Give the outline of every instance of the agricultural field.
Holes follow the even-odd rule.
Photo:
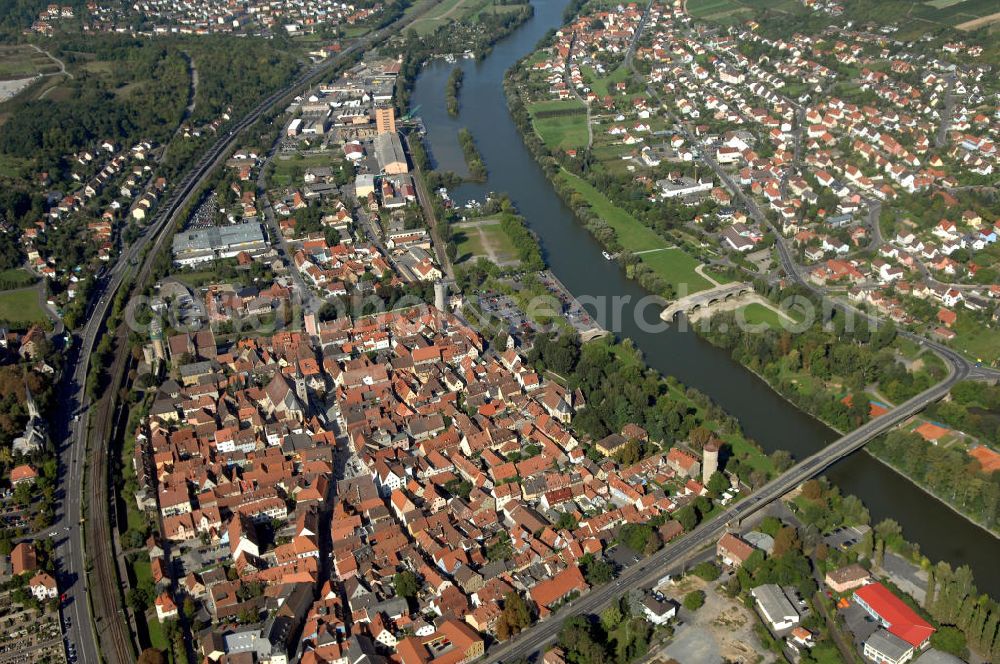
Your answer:
[[[28,46],[17,45],[19,46],[0,46],[0,80],[8,80],[29,78],[39,74],[49,74],[59,71],[59,67],[47,56]]]
[[[47,93],[62,81],[63,77],[50,75],[59,73],[59,66],[45,54],[24,45],[0,46],[0,105],[31,88],[34,99]],[[6,115],[0,110],[0,123],[4,120]],[[48,78],[38,79],[40,75]]]
[[[963,29],[974,29],[987,23],[1000,20],[1000,7],[995,0],[932,0],[921,3],[915,3],[909,15],[913,18]]]
[[[1000,5],[994,0],[883,0],[876,3],[855,3],[849,8],[850,16],[858,20],[899,25],[897,36],[901,38],[912,38],[941,27],[949,27],[961,30],[974,30],[988,25],[1000,23]]]
[[[534,128],[544,142],[553,149],[565,149],[586,147],[589,139],[586,110],[583,104],[576,100],[557,101],[559,100],[534,103],[528,106],[529,113],[531,114]]]
[[[410,26],[420,35],[425,35],[434,32],[437,28],[450,22],[457,22],[470,17],[477,16],[485,12],[500,13],[519,10],[519,5],[495,5],[489,0],[444,0],[426,14],[413,22]]]
[[[687,0],[686,5],[688,13],[697,18],[729,24],[748,19],[754,12],[770,10],[793,13],[803,13],[805,10],[802,4],[796,0]]]

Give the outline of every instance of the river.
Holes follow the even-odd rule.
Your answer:
[[[645,331],[635,320],[658,322],[659,307],[638,308],[636,304],[648,295],[636,282],[628,280],[617,264],[603,259],[601,246],[572,216],[524,145],[507,109],[502,83],[505,70],[533,50],[546,32],[561,25],[566,0],[534,0],[535,16],[504,40],[482,62],[460,61],[465,74],[460,96],[460,116],[452,119],[445,109],[445,83],[455,65],[438,60],[428,65],[418,78],[411,101],[423,119],[427,133],[425,142],[435,168],[467,173],[456,133],[464,126],[472,132],[490,174],[486,183],[463,185],[451,193],[456,200],[482,199],[489,190],[508,194],[539,239],[548,265],[573,294],[580,298],[609,301],[616,296],[623,305],[619,324],[589,307],[603,325],[634,341],[650,366],[704,392],[740,422],[746,434],[760,442],[766,450],[786,449],[799,459],[809,455],[838,437],[837,433],[784,400],[763,381],[695,333],[672,328],[657,332]],[[915,541],[930,559],[971,566],[980,589],[1000,598],[1000,572],[996,565],[1000,552],[998,541],[866,453],[855,453],[825,473],[844,491],[860,497],[871,512],[872,523],[891,517],[900,523],[908,540]]]

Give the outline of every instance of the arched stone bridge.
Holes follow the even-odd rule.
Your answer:
[[[701,310],[710,308],[714,305],[740,296],[752,291],[751,285],[742,282],[724,284],[683,297],[670,303],[661,314],[661,318],[668,321],[673,320],[678,313],[689,315]]]

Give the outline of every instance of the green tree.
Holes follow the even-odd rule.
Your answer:
[[[600,614],[601,623],[607,633],[613,631],[621,622],[623,618],[623,615],[619,605],[617,603],[613,603]]]
[[[412,572],[407,570],[394,575],[393,582],[394,588],[397,596],[405,598],[411,598],[416,596],[419,589],[418,580]]]
[[[581,560],[580,564],[586,581],[591,585],[602,585],[611,581],[614,577],[614,571],[611,565],[607,562],[603,560],[594,558],[591,554],[586,554]]]
[[[699,590],[687,593],[684,597],[682,603],[685,609],[693,612],[698,610],[704,605],[705,599],[704,593]]]
[[[679,522],[685,531],[691,531],[697,526],[698,520],[698,516],[694,509],[690,506],[685,506],[678,510],[674,514],[674,519]]]
[[[719,578],[721,573],[718,567],[710,562],[704,561],[697,565],[691,570],[693,574],[706,581],[714,581]]]
[[[931,646],[937,649],[965,659],[968,655],[965,635],[957,627],[951,626],[941,626],[931,637]]]
[[[710,477],[706,488],[713,497],[717,497],[726,491],[730,487],[730,483],[722,473],[717,471]]]

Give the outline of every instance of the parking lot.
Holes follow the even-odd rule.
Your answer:
[[[506,326],[505,331],[512,335],[522,336],[533,334],[539,330],[538,326],[520,309],[515,301],[507,295],[493,291],[488,291],[479,297],[478,304],[486,318],[495,317],[500,319]]]

